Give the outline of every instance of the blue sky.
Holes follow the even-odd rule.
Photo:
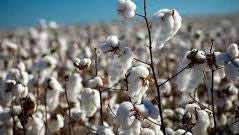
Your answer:
[[[38,20],[42,18],[49,20],[55,20],[61,24],[73,24],[81,22],[87,23],[90,22],[109,21],[117,19],[117,14],[116,10],[117,4],[117,0],[0,0],[0,28],[8,28],[22,26],[26,26],[35,25]],[[229,14],[234,13],[239,11],[239,0],[149,0],[149,14],[153,14],[155,12],[159,9],[164,8],[173,8],[178,9],[180,13],[187,16],[202,15],[212,15]],[[136,3],[138,8],[137,12],[142,12],[142,8],[143,0],[134,0]]]

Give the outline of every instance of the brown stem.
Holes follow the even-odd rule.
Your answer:
[[[66,84],[68,80],[66,77],[65,82],[65,96],[68,106],[69,120],[69,121],[68,125],[69,135],[72,135],[71,128],[71,118],[70,120],[71,114],[71,110],[69,101],[67,93],[67,88]]]
[[[153,76],[157,90],[158,100],[158,104],[159,102],[158,106],[161,120],[161,128],[163,132],[164,135],[166,135],[164,122],[163,119],[162,109],[161,96],[159,89],[159,86],[157,80],[155,71],[154,66],[153,54],[152,49],[152,41],[150,28],[149,23],[147,17],[146,1],[147,0],[144,0],[144,15],[143,17],[145,21],[147,28],[149,39],[149,44],[150,58],[150,62],[151,60],[150,66],[152,70],[153,74]]]

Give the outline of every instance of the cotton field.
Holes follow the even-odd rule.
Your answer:
[[[118,22],[110,23],[80,25],[76,26],[62,25],[56,22],[42,19],[33,27],[25,28],[17,28],[9,30],[0,30],[0,135],[6,135],[232,135],[239,134],[239,16],[191,17],[183,17],[179,10],[170,8],[160,9],[151,16],[146,12],[150,7],[147,0],[142,1],[143,6],[142,13],[138,12],[138,7],[132,0],[119,0],[118,5],[115,9],[118,13],[119,18]]]

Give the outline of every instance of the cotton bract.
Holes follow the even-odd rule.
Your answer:
[[[154,15],[152,19],[152,32],[154,36],[154,38],[157,42],[157,48],[160,49],[164,46],[165,42],[166,42],[171,38],[177,33],[181,26],[182,19],[177,10],[173,9],[162,9],[158,11],[157,11]]]

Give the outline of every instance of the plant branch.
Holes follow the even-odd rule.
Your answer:
[[[155,71],[154,66],[154,62],[152,48],[152,41],[150,28],[149,23],[147,17],[147,11],[146,4],[146,0],[144,0],[144,15],[143,17],[145,21],[147,28],[149,39],[149,46],[150,58],[150,62],[151,60],[150,66],[152,70],[153,74],[153,76],[157,90],[158,100],[158,104],[159,102],[158,106],[160,114],[161,122],[161,128],[163,132],[164,135],[166,135],[164,122],[163,119],[162,108],[161,99],[161,95],[159,90],[159,86],[157,80]]]
[[[66,76],[65,81],[65,97],[67,102],[68,108],[69,117],[71,116],[71,111],[70,104],[68,99],[67,90],[67,83],[68,79]],[[72,135],[71,128],[71,119],[69,118],[68,129],[69,131],[69,135]]]

